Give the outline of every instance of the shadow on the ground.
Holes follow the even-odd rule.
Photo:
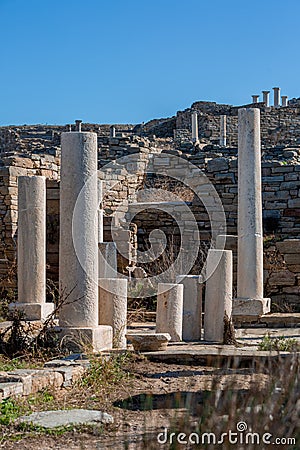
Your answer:
[[[146,394],[144,393],[129,397],[123,400],[118,400],[113,403],[114,406],[120,408],[133,411],[142,411],[164,409],[187,409],[190,414],[198,414],[203,407],[204,403],[209,401],[210,403],[214,402],[215,392],[209,391],[200,391],[196,392],[186,391],[179,391],[163,394]],[[243,397],[248,392],[245,390],[234,391],[236,395]],[[220,390],[218,395],[225,395]],[[228,397],[228,390],[226,394]]]

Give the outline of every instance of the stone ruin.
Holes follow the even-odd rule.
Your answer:
[[[157,284],[157,334],[169,334],[172,341],[201,339],[202,311],[204,305],[204,340],[223,342],[224,316],[242,322],[262,320],[272,310],[299,312],[300,246],[299,158],[300,154],[300,99],[283,99],[280,107],[278,90],[274,89],[275,105],[269,106],[268,94],[264,90],[264,101],[259,103],[256,95],[251,104],[238,107],[207,102],[196,102],[187,110],[178,112],[176,117],[151,121],[147,124],[115,126],[86,124],[76,121],[75,126],[45,126],[1,127],[0,132],[1,165],[0,169],[1,285],[3,289],[18,289],[18,299],[12,306],[23,309],[29,320],[45,319],[54,306],[46,298],[46,278],[59,283],[61,297],[66,296],[67,301],[59,313],[59,326],[63,337],[92,343],[95,350],[126,346],[127,280],[147,276],[147,264],[138,264],[138,253],[149,249],[149,236],[156,230],[163,232],[166,241],[177,249],[180,245],[180,227],[190,232],[190,219],[181,210],[183,202],[193,214],[197,228],[189,236],[189,245],[197,241],[207,244],[204,267],[198,263],[187,273],[183,264],[171,279]],[[225,219],[225,227],[219,227],[217,235],[213,235],[211,220],[202,200],[169,179],[179,170],[176,164],[177,156],[201,170],[215,189],[221,201]],[[182,201],[174,201],[171,196],[162,201],[151,195],[151,187],[163,186],[164,175]],[[190,177],[193,186],[204,184],[195,174]],[[210,274],[204,282],[200,273]],[[206,284],[204,299],[201,291]],[[264,249],[263,230],[266,236]]]

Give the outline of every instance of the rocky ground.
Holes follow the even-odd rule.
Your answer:
[[[272,374],[267,370],[248,368],[231,369],[194,365],[171,364],[150,362],[143,357],[134,356],[124,361],[121,373],[118,368],[112,367],[108,370],[104,366],[102,375],[106,371],[106,375],[98,378],[96,373],[79,385],[55,392],[47,391],[47,400],[36,402],[26,399],[19,400],[23,407],[28,407],[28,402],[31,411],[72,408],[81,408],[102,410],[114,416],[114,424],[101,427],[74,427],[70,430],[65,429],[58,432],[46,432],[31,429],[23,431],[18,424],[18,420],[2,428],[1,447],[7,449],[73,449],[143,449],[170,448],[169,446],[159,445],[157,441],[157,435],[166,429],[187,430],[197,430],[201,421],[214,429],[215,423],[234,423],[239,420],[250,420],[251,408],[260,407],[266,392],[270,393],[272,382]],[[237,416],[237,404],[241,409]]]

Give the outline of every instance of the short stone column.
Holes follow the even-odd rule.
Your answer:
[[[116,129],[114,125],[111,125],[110,128],[110,138],[115,138],[116,136]]]
[[[279,107],[280,105],[280,88],[278,87],[273,87],[274,95],[274,107]]]
[[[157,301],[156,322],[156,333],[169,333],[171,337],[171,341],[182,341],[183,304],[183,284],[162,283],[158,283]]]
[[[10,305],[11,308],[15,307],[24,311],[27,320],[43,320],[53,311],[54,303],[46,303],[46,194],[45,177],[41,176],[18,176],[18,250],[17,254],[18,278],[18,302]]]
[[[282,107],[287,107],[288,105],[288,96],[284,95],[282,97],[281,95]]]
[[[238,236],[236,235],[218,235],[216,241],[216,249],[223,250],[231,250],[232,252],[233,277],[233,287],[235,287],[236,289],[237,281],[237,262],[238,256],[237,258],[238,248]]]
[[[117,248],[115,242],[103,242],[98,244],[99,251],[98,268],[98,278],[118,278],[117,265]]]
[[[126,348],[127,317],[127,279],[105,278],[101,278],[99,281],[99,325],[108,325],[112,327],[113,331],[113,348]]]
[[[227,119],[226,115],[221,115],[220,118],[220,146],[221,146],[225,147],[226,145],[227,138],[226,137],[226,119]]]
[[[206,282],[204,320],[204,341],[217,342],[223,343],[224,339],[224,320],[226,316],[231,320],[232,306],[232,252],[229,250],[209,250],[207,260],[207,272],[208,278]]]
[[[197,143],[199,141],[198,132],[198,117],[197,112],[192,112],[192,139],[193,143]]]
[[[259,95],[252,95],[252,103],[258,103],[259,99]]]
[[[184,288],[183,293],[183,312],[182,335],[182,339],[185,341],[198,341],[201,339],[202,317],[202,290],[203,286],[201,282],[201,276],[195,275],[180,275],[176,277],[176,281],[178,284],[182,284]]]
[[[243,108],[238,110],[238,264],[237,297],[234,301],[233,310],[233,315],[260,315],[270,311],[270,299],[263,299],[263,244],[262,211],[261,170],[260,122],[260,110],[252,108],[248,109]]]
[[[266,107],[269,107],[269,97],[270,91],[264,90],[266,91],[262,91],[263,95],[263,101]]]
[[[89,132],[73,132],[61,134],[61,167],[60,200],[60,268],[59,273],[61,297],[66,299],[59,313],[59,324],[62,329],[62,335],[67,336],[74,347],[83,347],[87,344],[92,346],[95,352],[112,346],[112,327],[99,327],[98,288],[98,230],[97,209],[98,205],[97,184],[97,134]]]

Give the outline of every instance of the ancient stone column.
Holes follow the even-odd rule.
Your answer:
[[[284,96],[286,95],[282,96],[281,95],[282,107],[287,107],[288,105],[288,96]]]
[[[259,97],[259,95],[252,95],[252,103],[258,103]]]
[[[82,347],[82,343],[91,345],[95,351],[112,347],[112,327],[99,327],[98,314],[98,219],[97,213],[98,203],[97,170],[97,134],[88,132],[61,133],[61,171],[60,194],[60,267],[59,273],[60,283],[60,295],[67,300],[59,312],[59,323],[62,328],[62,334],[70,337],[72,344]]]
[[[232,305],[232,252],[229,250],[209,250],[207,260],[207,273],[209,276],[206,282],[204,320],[204,340],[206,341],[223,343],[224,335],[224,319],[226,315],[228,319],[231,319]]]
[[[113,125],[111,126],[110,127],[110,138],[115,138],[116,136],[116,130],[114,125]]]
[[[269,97],[270,91],[262,91],[263,95],[263,101],[266,107],[269,107]]]
[[[274,95],[274,105],[275,107],[279,107],[280,105],[280,88],[278,87],[273,87]]]
[[[183,304],[183,284],[162,283],[158,283],[157,301],[156,322],[156,333],[169,333],[171,337],[171,341],[181,341],[182,339]]]
[[[198,117],[197,112],[192,112],[192,140],[194,143],[198,142],[199,138],[198,137]]]
[[[103,234],[104,230],[103,229],[104,225],[103,216],[102,202],[103,192],[103,181],[98,179],[98,243],[102,243],[104,241]]]
[[[53,310],[53,303],[46,303],[46,194],[45,177],[41,176],[20,176],[18,179],[18,252],[17,256],[18,260],[18,302],[10,306],[23,310],[28,320],[44,320]]]
[[[182,335],[182,339],[185,341],[197,341],[201,339],[202,315],[202,288],[201,277],[197,275],[180,275],[176,277],[176,282],[183,285],[184,288],[183,293],[183,312]]]
[[[79,132],[81,132],[81,128],[82,120],[75,120],[76,127],[76,131]]]
[[[105,278],[101,278],[99,281],[99,325],[110,325],[113,330],[113,348],[126,348],[127,316],[127,279]]]
[[[226,147],[226,120],[227,119],[226,115],[221,115],[220,118],[220,146]]]
[[[118,278],[117,265],[117,248],[115,242],[103,242],[98,244],[99,251],[98,268],[98,278]]]
[[[261,168],[260,125],[260,110],[253,108],[244,109],[238,110],[238,265],[237,298],[234,302],[233,309],[233,315],[259,315],[270,311],[270,299],[263,299],[263,244],[262,211]]]

